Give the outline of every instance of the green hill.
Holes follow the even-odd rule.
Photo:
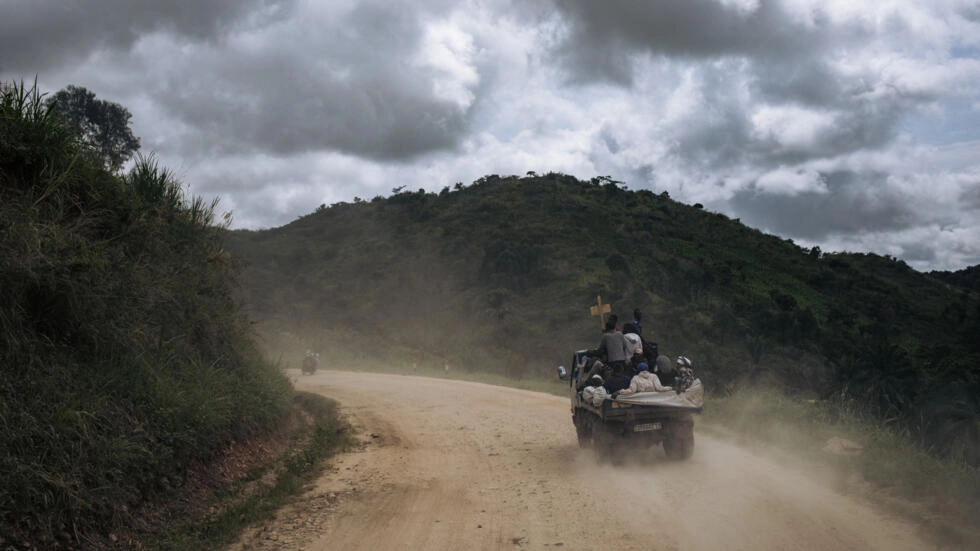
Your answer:
[[[318,349],[335,366],[373,357],[401,365],[415,364],[500,373],[516,378],[546,377],[576,349],[596,346],[600,321],[587,313],[597,296],[610,303],[622,322],[630,320],[634,307],[644,311],[644,337],[658,343],[660,353],[692,357],[710,392],[725,394],[745,386],[762,384],[813,397],[837,396],[872,414],[911,427],[927,449],[964,456],[976,465],[980,443],[978,429],[980,302],[977,297],[910,268],[902,261],[871,254],[822,253],[748,227],[736,220],[647,191],[630,191],[606,176],[587,181],[555,173],[542,176],[489,176],[434,193],[393,190],[393,196],[324,206],[278,229],[230,232],[228,247],[248,260],[241,297],[271,353],[295,365],[304,348]]]

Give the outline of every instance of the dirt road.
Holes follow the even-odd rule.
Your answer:
[[[697,432],[694,457],[686,462],[668,462],[658,450],[653,457],[618,467],[598,466],[588,451],[578,449],[566,399],[540,393],[441,379],[328,371],[297,379],[297,387],[337,399],[360,433],[362,446],[337,459],[305,501],[280,513],[277,520],[253,531],[232,549],[373,550],[496,550],[527,549],[598,550],[903,550],[935,548],[918,537],[913,528],[833,490],[817,477]]]

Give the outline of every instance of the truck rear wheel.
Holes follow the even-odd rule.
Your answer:
[[[621,435],[614,429],[599,421],[594,424],[592,446],[593,444],[596,461],[601,464],[607,462],[616,465],[622,464],[624,460],[624,449],[622,444]]]
[[[592,436],[593,438],[591,422],[585,415],[576,412],[573,416],[573,421],[576,431],[579,448],[586,448],[592,445]]]
[[[694,441],[693,436],[680,438],[674,437],[666,438],[663,442],[664,451],[669,460],[682,460],[690,458],[693,453],[694,447]]]
[[[600,464],[608,462],[611,456],[611,445],[610,438],[611,436],[601,422],[596,422],[592,428],[592,439],[591,443],[594,450],[595,458],[596,462]]]

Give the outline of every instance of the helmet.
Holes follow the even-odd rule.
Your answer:
[[[596,381],[600,384],[603,384],[604,381],[602,377],[596,374],[591,377],[590,377],[589,381]]]
[[[639,371],[647,371],[649,370],[649,366],[646,362],[642,362],[638,364],[637,369]]]
[[[683,356],[678,356],[677,361],[676,359],[676,364],[680,366],[688,367],[688,368],[692,367],[692,362],[687,357]]]

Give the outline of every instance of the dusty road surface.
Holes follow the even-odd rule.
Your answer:
[[[830,489],[834,485],[775,461],[697,432],[694,458],[684,462],[667,462],[661,450],[618,467],[596,465],[589,450],[578,450],[567,399],[544,394],[465,382],[416,377],[323,371],[297,379],[297,387],[336,399],[360,433],[362,445],[337,459],[304,501],[281,512],[276,520],[252,531],[232,549],[371,550],[695,550],[903,550],[935,548],[917,535],[914,528]]]

